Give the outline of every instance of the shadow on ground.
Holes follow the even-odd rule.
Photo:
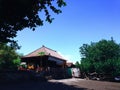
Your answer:
[[[38,81],[31,81],[27,82],[15,83],[10,83],[10,82],[5,84],[4,82],[4,84],[0,84],[0,90],[88,90],[85,88],[80,88],[73,86],[66,85],[62,83],[55,82],[51,82],[45,81],[44,82]]]

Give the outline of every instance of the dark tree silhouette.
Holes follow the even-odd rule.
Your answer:
[[[0,0],[0,43],[4,43],[11,42],[15,43],[15,41],[11,39],[15,37],[16,37],[17,31],[20,31],[27,27],[33,30],[35,30],[35,27],[40,26],[44,25],[43,24],[43,21],[47,21],[47,22],[51,23],[53,19],[50,12],[52,11],[57,14],[61,13],[62,11],[60,9],[61,7],[66,5],[67,4],[63,1],[65,0]],[[45,14],[45,20],[39,16],[39,12],[44,12]]]

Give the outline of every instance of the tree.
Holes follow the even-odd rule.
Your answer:
[[[80,52],[82,57],[81,62],[81,66],[84,71],[88,73],[90,73],[94,72],[106,74],[107,73],[113,75],[115,75],[118,70],[120,70],[120,67],[116,64],[119,64],[120,66],[119,61],[120,63],[120,45],[116,43],[113,39],[109,40],[99,40],[101,41],[94,43],[89,44],[91,45],[86,44],[82,44],[84,45],[80,47]]]
[[[75,66],[80,69],[80,63],[77,61],[76,60]]]
[[[17,68],[20,63],[20,58],[18,54],[19,53],[16,53],[15,49],[14,49],[9,46],[5,44],[0,44],[0,70],[6,70],[11,69],[9,70],[13,69],[11,70],[16,69],[17,69]]]
[[[27,27],[31,29],[35,30],[35,27],[40,26],[44,25],[43,24],[44,19],[41,18],[39,14],[40,12],[44,12],[45,14],[45,21],[49,22],[50,24],[54,18],[52,18],[50,12],[52,11],[57,14],[61,13],[62,11],[60,9],[61,7],[66,5],[67,4],[63,1],[65,0],[0,0],[0,43],[14,42],[15,44],[15,41],[11,39],[15,37],[16,37],[17,31],[20,31]]]

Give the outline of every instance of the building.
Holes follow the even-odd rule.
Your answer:
[[[60,68],[58,67],[63,68],[67,67],[66,66],[66,59],[65,59],[56,51],[46,47],[43,45],[42,47],[32,52],[27,55],[25,55],[25,56],[21,58],[21,61],[27,64],[27,68],[30,69],[36,70],[40,71],[44,69],[45,71],[45,69],[54,68]]]

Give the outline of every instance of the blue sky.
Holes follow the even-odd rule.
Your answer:
[[[79,47],[86,43],[86,44],[90,44],[91,40],[92,42],[96,42],[102,39],[107,39],[107,40],[113,37],[116,42],[119,43],[120,43],[120,0],[66,0],[67,6],[62,8],[62,14],[56,15],[57,14],[52,14],[55,19],[52,24],[46,23],[41,27],[37,27],[35,31],[30,30],[27,28],[22,31],[18,32],[18,36],[15,38],[22,47],[22,48],[17,52],[22,53],[25,55],[39,48],[43,45],[44,45],[47,47],[57,51],[65,57],[69,59],[68,61],[73,62],[80,61],[80,58]]]

